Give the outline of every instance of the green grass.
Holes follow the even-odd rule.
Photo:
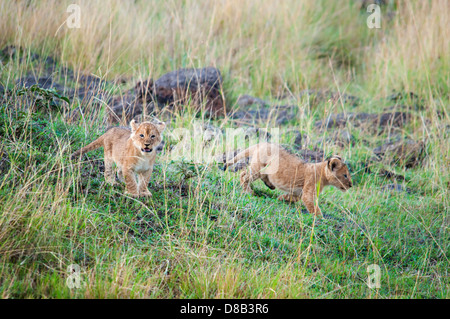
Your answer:
[[[381,191],[380,186],[390,182],[369,174],[354,172],[355,188],[346,193],[327,188],[321,196],[321,206],[328,218],[320,221],[305,212],[301,204],[286,204],[277,200],[278,191],[270,191],[260,182],[254,183],[258,196],[242,195],[236,174],[222,171],[215,167],[200,167],[200,174],[184,181],[178,169],[163,161],[158,162],[150,186],[154,196],[150,200],[132,199],[123,195],[123,185],[113,187],[105,184],[99,165],[102,157],[101,151],[92,152],[83,163],[73,163],[68,158],[70,151],[82,145],[80,127],[65,124],[61,119],[51,120],[42,115],[15,117],[2,108],[2,121],[7,122],[3,150],[7,152],[11,168],[2,172],[1,193],[1,243],[0,286],[2,297],[17,298],[43,297],[50,298],[82,297],[227,298],[270,297],[283,298],[311,297],[316,298],[448,298],[448,206],[443,200],[442,189],[434,190],[419,181],[428,178],[408,171],[407,184],[413,190],[411,194]],[[67,266],[74,263],[83,266],[83,288],[70,290],[66,285]],[[374,262],[382,268],[382,288],[376,291],[368,289],[366,267]],[[353,156],[348,162],[355,163],[360,159]]]

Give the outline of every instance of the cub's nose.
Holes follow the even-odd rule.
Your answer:
[[[147,147],[151,145],[152,144],[143,144]]]
[[[352,182],[349,182],[349,188],[352,187]]]

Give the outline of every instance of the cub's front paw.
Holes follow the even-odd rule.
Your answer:
[[[138,193],[134,193],[126,191],[125,194],[125,195],[135,198],[139,197],[139,194]]]
[[[284,195],[280,195],[278,198],[278,200],[282,201],[291,202],[297,202],[299,199],[299,197],[297,196],[286,194]]]
[[[152,197],[152,193],[148,191],[143,191],[145,192],[141,192],[140,195],[142,197]]]

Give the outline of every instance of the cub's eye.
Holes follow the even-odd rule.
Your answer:
[[[347,175],[345,174],[344,173],[344,178],[348,179],[347,178]]]
[[[144,135],[142,134],[139,135],[141,136],[139,137],[144,138]]]
[[[152,135],[151,138],[153,139],[157,136],[154,135]]]

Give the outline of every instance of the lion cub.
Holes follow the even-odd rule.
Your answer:
[[[161,134],[165,128],[165,123],[161,122],[155,124],[148,122],[144,122],[138,125],[133,119],[130,123],[131,131],[127,128],[119,127],[114,127],[108,130],[96,140],[72,154],[72,158],[76,158],[89,151],[102,147],[104,148],[105,171],[105,178],[108,183],[115,184],[115,176],[112,164],[115,162],[119,168],[119,176],[122,175],[126,184],[126,193],[134,197],[143,196],[153,196],[147,188],[152,172],[156,157],[156,147],[161,143],[162,139]],[[135,174],[139,176],[139,184],[137,184]]]
[[[322,216],[321,210],[318,206],[317,197],[325,186],[331,185],[345,191],[352,187],[352,183],[349,171],[346,165],[339,156],[333,156],[325,161],[318,163],[307,163],[279,146],[271,143],[262,143],[253,146],[239,153],[230,161],[225,164],[224,171],[229,166],[246,157],[251,157],[249,168],[241,173],[240,180],[245,192],[252,193],[250,185],[255,180],[260,179],[271,189],[278,188],[288,193],[277,198],[280,200],[295,202],[301,199],[310,213]]]

